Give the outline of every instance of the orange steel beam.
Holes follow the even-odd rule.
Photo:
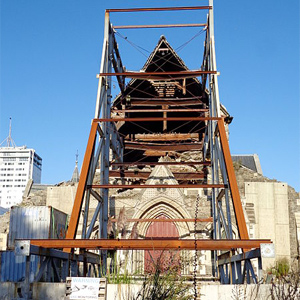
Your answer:
[[[161,165],[201,165],[209,166],[211,164],[210,161],[201,161],[203,162],[195,161],[182,161],[176,162],[178,161],[164,162],[149,162],[137,161],[135,162],[125,162],[121,163],[115,162],[111,162],[111,164],[109,165],[116,166],[133,166],[131,165],[138,166],[144,166],[148,165],[152,166]]]
[[[189,10],[201,10],[212,9],[212,6],[194,6],[190,7],[168,7],[150,8],[135,8],[117,9],[106,9],[106,12],[112,13],[121,12],[134,12],[157,11],[170,11]]]
[[[111,170],[109,171],[109,175],[110,177],[121,178],[137,178],[146,179],[150,176],[151,172],[138,171],[116,170]],[[183,173],[177,172],[173,172],[175,179],[180,180],[186,180],[201,179],[205,178],[204,173],[194,172],[187,172]]]
[[[249,239],[249,237],[247,229],[244,215],[243,211],[239,192],[235,174],[233,165],[229,148],[229,146],[225,130],[224,120],[220,119],[218,122],[218,127],[220,139],[221,144],[225,163],[227,172],[228,180],[234,208],[239,234],[241,239]]]
[[[127,222],[139,222],[137,223],[144,222],[196,222],[212,222],[213,220],[212,216],[207,218],[203,218],[199,219],[199,218],[195,220],[196,219],[126,219]],[[111,222],[116,222],[119,220],[115,219],[110,219]]]
[[[271,240],[266,239],[256,240],[198,240],[196,241],[192,239],[185,240],[162,238],[157,239],[154,238],[150,239],[128,239],[130,240],[122,239],[83,239],[79,240],[69,239],[35,239],[30,240],[30,244],[46,248],[60,248],[69,249],[73,248],[92,249],[124,249],[147,250],[185,249],[192,250],[196,249],[199,250],[228,250],[241,248],[245,248],[249,249],[254,248],[259,248],[261,243],[271,243]]]
[[[208,112],[208,109],[198,109],[186,108],[184,109],[113,109],[112,112],[121,113],[129,112],[130,113],[138,113],[145,112],[147,113],[152,112],[156,113],[161,112]],[[154,99],[156,99],[155,97]]]
[[[76,235],[79,219],[83,201],[85,189],[87,181],[89,169],[92,157],[96,139],[97,131],[97,123],[93,122],[91,128],[86,150],[81,170],[80,179],[78,185],[74,202],[72,211],[66,236],[67,239],[74,239]]]
[[[204,121],[215,120],[217,121],[223,118],[215,117],[155,117],[135,118],[131,118],[129,117],[125,118],[119,117],[121,118],[105,118],[93,119],[93,122],[117,122],[121,121],[134,122],[147,122],[166,121]]]
[[[112,26],[113,29],[133,29],[156,28],[171,28],[190,27],[205,27],[208,25],[205,23],[195,23],[193,24],[164,24],[140,25],[120,25]]]
[[[149,185],[143,184],[145,185],[139,185],[131,184],[133,185],[119,184],[114,185],[112,184],[102,185],[98,184],[95,184],[91,185],[87,185],[87,188],[107,188],[128,189],[143,188],[141,189],[148,188],[223,188],[227,187],[227,185],[221,184],[189,184],[169,185],[163,184]]]

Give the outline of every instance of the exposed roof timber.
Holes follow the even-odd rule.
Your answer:
[[[151,172],[140,171],[122,170],[110,170],[109,172],[109,176],[115,178],[133,178],[148,179],[151,173]],[[183,172],[185,173],[179,172],[172,172],[176,180],[193,180],[204,179],[204,173],[194,172]]]
[[[183,107],[197,105],[201,105],[203,104],[202,100],[182,100],[184,101],[179,100],[173,101],[175,100],[170,101],[166,100],[153,100],[146,102],[148,101],[138,100],[131,100],[130,105],[131,106],[159,106],[163,105],[176,106],[176,107],[181,106]]]
[[[160,28],[170,28],[189,27],[205,27],[208,25],[205,23],[195,23],[193,24],[164,24],[140,25],[117,25],[112,27],[115,29],[143,29]]]
[[[218,74],[218,72],[216,71],[209,71],[195,70],[191,70],[189,71],[180,71],[158,72],[140,72],[130,71],[118,73],[101,73],[97,74],[97,78],[101,77],[102,76],[123,76],[129,78],[139,79],[146,80],[169,80],[176,79],[193,78],[198,77],[205,74]]]
[[[129,118],[107,118],[93,119],[93,122],[117,122],[121,121],[130,122],[147,122],[176,121],[206,121],[213,120],[217,121],[222,119],[222,117],[155,117],[149,118],[151,117],[139,118],[133,118],[127,117]]]
[[[212,9],[212,6],[195,6],[189,7],[191,6],[187,6],[185,7],[171,7],[147,8],[135,8],[117,9],[106,9],[106,12],[112,13],[121,12],[133,12],[152,11],[169,11],[188,10],[201,10]]]
[[[271,243],[271,240],[267,239],[253,240],[246,239],[232,240],[210,240],[206,239],[202,240],[186,239],[181,240],[177,239],[160,238],[158,239],[153,238],[149,239],[97,239],[34,239],[30,240],[30,244],[47,248],[65,248],[100,249],[125,249],[148,250],[184,249],[195,250],[193,249],[202,250],[230,250],[238,248],[248,249],[255,248],[259,248],[261,243]]]
[[[208,112],[208,109],[194,109],[190,108],[180,109],[173,109],[167,108],[169,109],[123,109],[117,110],[119,109],[114,109],[113,108],[112,113],[127,113],[125,112],[134,113],[142,113],[147,112],[145,113],[150,113],[155,112],[153,113],[166,112],[204,112]]]
[[[199,100],[203,98],[202,96],[184,97],[177,98],[169,97],[146,97],[148,98],[140,97],[133,97],[129,95],[130,101],[135,100],[153,101],[154,100],[164,100],[173,101],[192,100],[197,99]]]
[[[166,156],[167,154],[171,157],[176,156],[176,152],[172,151],[153,150],[145,150],[143,154],[144,156],[149,157],[159,157]]]
[[[133,134],[134,140],[151,141],[179,141],[195,139],[199,140],[199,134],[197,133],[170,133],[166,134]],[[130,136],[126,136],[125,138],[126,140],[130,140]]]
[[[144,150],[148,150],[167,151],[165,152],[172,151],[183,151],[198,150],[202,150],[203,147],[203,143],[181,143],[163,144],[159,144],[147,143],[141,142],[143,143],[137,142],[125,141],[124,145],[125,149]]]

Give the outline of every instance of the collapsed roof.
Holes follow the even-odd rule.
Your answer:
[[[200,82],[197,78],[181,78],[175,75],[166,74],[157,79],[152,77],[148,79],[132,79],[127,85],[123,94],[118,95],[113,103],[112,114],[116,116],[122,116],[128,118],[132,118],[193,117],[205,116],[208,111],[208,97]],[[119,134],[123,137],[124,145],[124,162],[133,162],[138,160],[155,161],[161,156],[167,155],[175,157],[180,153],[191,150],[202,150],[203,144],[203,138],[205,130],[205,122],[193,121],[176,121],[162,120],[155,122],[138,122],[138,123],[126,121],[118,122],[117,126]],[[141,71],[149,73],[162,72],[167,72],[188,71],[188,68],[167,41],[165,37],[161,36],[158,43],[146,62]]]

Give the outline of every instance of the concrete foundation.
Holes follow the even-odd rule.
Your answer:
[[[209,300],[213,299],[224,300],[240,299],[247,300],[264,300],[270,298],[270,290],[271,286],[267,284],[259,285],[226,285],[203,283],[199,288],[198,299],[205,300]],[[66,283],[33,283],[32,288],[32,300],[65,300]],[[132,297],[136,295],[141,288],[141,285],[135,284],[128,285],[124,284],[108,284],[107,289],[107,300],[125,300],[132,299]],[[20,299],[17,292],[19,285],[18,283],[0,282],[0,299],[9,300]],[[193,294],[193,290],[191,290],[191,294]]]

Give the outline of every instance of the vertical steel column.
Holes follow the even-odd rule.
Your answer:
[[[220,111],[219,94],[217,86],[217,75],[210,74],[208,75],[209,95],[209,111],[210,117],[220,117]],[[208,15],[208,29],[207,36],[208,40],[207,43],[208,47],[207,56],[207,67],[209,71],[216,71],[216,63],[214,47],[214,26],[213,9],[210,9]],[[212,184],[215,184],[219,182],[218,174],[217,169],[218,169],[217,156],[215,145],[215,137],[216,121],[209,121],[209,133],[208,131],[209,137],[210,148],[211,162]],[[217,198],[217,191],[214,187],[212,190],[212,204],[213,226],[213,238],[216,239],[221,238],[221,234],[220,215],[218,211]],[[213,270],[215,277],[218,272],[217,263],[217,251],[214,251],[214,270]],[[213,7],[213,0],[209,0],[209,6]]]
[[[100,156],[100,184],[109,184],[109,163],[110,147],[111,123],[107,122],[102,122],[101,127],[103,134],[103,144]],[[104,62],[102,61],[104,69],[103,68],[102,72],[107,73],[112,73],[112,54],[113,49],[112,32],[109,19],[109,14],[106,10],[105,17],[105,25],[104,40],[106,41],[105,50]],[[99,238],[107,238],[108,207],[108,189],[101,189],[100,194],[102,200],[101,207],[99,215]],[[101,105],[101,118],[111,118],[111,77],[109,76],[104,77],[105,84],[100,89],[104,89],[103,95],[103,99]],[[106,269],[107,251],[102,251],[102,259],[103,269],[102,271],[105,275]]]

